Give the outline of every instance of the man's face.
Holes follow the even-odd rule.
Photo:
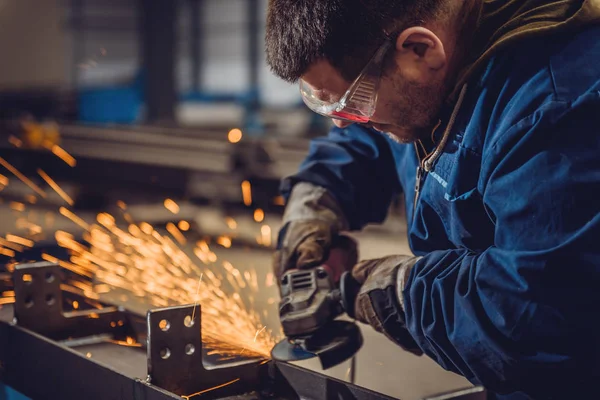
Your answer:
[[[375,112],[369,123],[365,125],[387,134],[395,140],[402,143],[408,143],[428,136],[438,120],[438,116],[444,95],[444,70],[425,67],[418,56],[410,56],[410,51],[406,50],[404,55],[396,57],[392,55],[383,70],[380,84]],[[345,80],[337,70],[325,59],[314,63],[302,77],[305,82],[313,88],[319,98],[332,102],[338,101],[345,93],[352,83]],[[333,119],[334,123],[339,127],[345,127],[351,123]]]

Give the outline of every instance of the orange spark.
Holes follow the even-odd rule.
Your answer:
[[[45,198],[47,197],[46,193],[38,186],[20,172],[13,166],[4,159],[5,158],[0,157],[0,165],[4,166],[8,170],[28,186],[42,197]]]
[[[5,186],[7,186],[9,184],[9,180],[8,177],[4,176],[5,175],[0,174],[0,185]]]
[[[115,226],[115,218],[111,215],[107,213],[99,213],[96,218],[98,222],[102,225],[106,227],[111,227]]]
[[[241,185],[243,199],[244,205],[249,206],[252,204],[252,200],[251,185],[249,181],[243,181]]]
[[[169,222],[166,226],[167,231],[175,238],[180,245],[184,245],[186,242],[186,240],[184,236],[174,223]]]
[[[145,222],[141,222],[143,223],[140,223],[140,227],[141,231],[147,235],[151,235],[153,231],[153,227],[149,224]]]
[[[78,309],[79,308],[79,304],[78,301],[73,301],[73,303],[72,304],[74,309]]]
[[[7,247],[16,251],[21,252],[24,250],[24,247],[20,245],[6,240],[2,238],[0,238],[0,245]]]
[[[274,285],[275,284],[274,275],[274,274],[270,272],[270,273],[267,274],[265,284],[266,287],[270,287]]]
[[[25,205],[22,203],[13,201],[9,203],[9,207],[13,210],[21,212],[25,210]]]
[[[13,297],[9,297],[5,298],[0,298],[0,305],[9,304],[11,304],[15,302],[15,298]]]
[[[264,216],[264,211],[261,209],[259,208],[254,211],[254,220],[257,222],[261,222],[264,220],[265,214]]]
[[[25,200],[31,204],[36,204],[37,200],[37,197],[35,195],[31,194],[26,196],[25,195]]]
[[[180,220],[182,221],[179,221],[178,226],[180,230],[185,232],[189,230],[190,228],[190,223],[184,220]]]
[[[164,203],[164,207],[168,210],[174,214],[178,214],[180,210],[180,208],[178,204],[173,200],[168,198],[169,199],[165,199]]]
[[[10,234],[6,234],[6,240],[15,243],[28,247],[33,247],[34,243],[33,241],[22,237]]]
[[[199,292],[199,291],[203,276],[203,274],[201,274],[198,284],[197,290],[196,293],[196,300],[194,304],[191,320],[192,325],[194,321],[195,310],[197,305],[197,299]]]
[[[71,206],[73,206],[74,202],[72,198],[49,176],[41,169],[36,170],[38,173],[44,180],[61,198]]]
[[[23,144],[22,140],[18,138],[13,135],[10,135],[8,139],[8,142],[14,146],[18,148],[21,148]]]
[[[2,293],[2,297],[15,297],[15,292],[11,290],[9,291],[5,291]]]
[[[256,341],[260,333],[262,333],[266,328],[266,326],[263,326],[263,328],[259,330],[258,329],[254,337],[254,343],[256,343]]]
[[[218,244],[225,248],[230,248],[232,244],[232,239],[226,236],[221,236],[216,239],[217,244]]]
[[[59,211],[61,215],[69,219],[73,222],[78,225],[85,230],[89,230],[90,226],[82,219],[66,208],[64,207],[60,207]]]
[[[230,130],[228,134],[228,141],[233,144],[237,143],[241,141],[243,135],[241,130],[236,128],[231,130]]]
[[[271,229],[269,225],[263,225],[261,228],[261,242],[264,246],[268,247],[271,246]]]
[[[64,162],[71,167],[75,167],[76,165],[76,161],[74,157],[73,157],[66,151],[56,144],[52,144],[50,148],[50,151]]]
[[[229,217],[228,216],[225,220],[226,223],[229,228],[230,229],[235,230],[237,227],[237,223],[233,218]]]
[[[117,205],[120,209],[125,210],[127,209],[127,207],[126,203],[121,200],[120,200],[116,203]]]
[[[205,240],[201,240],[197,242],[196,241],[196,246],[198,246],[201,251],[205,252],[209,252],[210,250],[208,245],[206,241]]]
[[[0,255],[3,255],[9,257],[13,257],[15,256],[15,252],[13,250],[2,248],[0,248]]]
[[[273,200],[273,204],[276,205],[281,206],[285,206],[285,200],[283,196],[276,196]]]
[[[58,263],[59,261],[59,259],[46,253],[42,253],[41,256],[42,259],[46,261],[54,263]]]
[[[205,390],[195,393],[188,395],[184,395],[180,396],[182,397],[187,400],[188,400],[192,397],[206,393],[215,390],[219,389],[232,384],[240,380],[240,378],[238,378],[231,381],[225,383]]]
[[[141,343],[137,343],[132,337],[127,337],[125,341],[110,340],[110,342],[121,346],[130,347],[141,347],[142,345]],[[111,325],[112,327],[112,322]]]
[[[103,293],[108,293],[110,290],[110,286],[105,284],[99,284],[94,287],[96,293],[102,294]]]

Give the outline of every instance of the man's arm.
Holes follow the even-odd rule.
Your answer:
[[[384,221],[393,197],[401,191],[397,175],[395,162],[391,146],[391,140],[382,134],[355,124],[343,129],[333,128],[327,137],[316,139],[311,142],[309,154],[300,167],[299,172],[283,181],[282,192],[287,198],[296,182],[307,182],[324,188],[335,197],[348,221],[350,230],[359,230],[369,223],[378,223]]]
[[[600,100],[597,92],[582,97],[571,104],[551,103],[496,138],[485,152],[481,180],[484,202],[496,226],[494,246],[480,253],[459,249],[432,252],[417,260],[403,289],[406,326],[421,349],[444,367],[501,393],[521,390],[536,398],[566,398],[563,389],[568,388],[575,393],[586,393],[586,388],[577,385],[577,381],[598,375],[598,355],[600,349],[600,205]]]

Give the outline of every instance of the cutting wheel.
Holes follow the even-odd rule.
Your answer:
[[[323,369],[327,369],[344,361],[352,357],[362,347],[363,339],[359,328],[355,323],[344,321],[332,321],[310,336],[294,338],[287,338],[279,342],[272,350],[271,355],[274,360],[287,362],[305,360],[315,357],[319,358]]]

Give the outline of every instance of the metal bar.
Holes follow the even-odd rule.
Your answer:
[[[165,308],[148,311],[147,318],[148,345],[147,350],[149,380],[154,384],[177,394],[183,395],[200,392],[238,378],[236,383],[225,388],[220,392],[233,394],[248,392],[260,386],[261,375],[265,375],[268,368],[259,362],[241,358],[236,364],[231,363],[222,368],[206,369],[203,360],[203,348],[201,330],[201,308],[198,304],[196,312],[194,312],[195,304]]]
[[[63,274],[61,268],[56,264],[47,262],[18,264],[13,274],[13,279],[15,294],[15,317],[20,326],[26,327],[54,339],[66,339],[70,337],[80,337],[104,333],[108,333],[118,338],[124,338],[128,335],[136,336],[123,310],[116,307],[107,307],[96,310],[83,310],[63,313],[63,294],[60,285],[63,280]]]
[[[260,58],[260,51],[259,40],[258,40],[260,28],[259,15],[259,4],[258,0],[247,0],[247,7],[248,29],[247,37],[248,41],[247,47],[248,49],[249,75],[249,79],[251,91],[255,91],[258,92],[259,84]]]
[[[190,52],[192,63],[192,82],[194,91],[198,93],[201,89],[202,63],[201,60],[204,52],[202,26],[201,22],[203,15],[203,7],[204,5],[203,0],[190,0],[189,5],[190,3]]]
[[[247,0],[247,19],[248,29],[247,36],[249,83],[249,97],[246,102],[245,129],[252,134],[259,134],[264,133],[264,129],[259,112],[260,105],[259,100],[260,84],[259,80],[260,68],[260,59],[261,49],[259,43],[260,22],[259,19],[259,0]]]
[[[133,379],[124,375],[73,350],[61,346],[29,330],[0,321],[0,380],[4,383],[33,399],[49,399],[78,400],[82,399],[97,400],[157,400],[180,399],[182,398],[138,379]]]
[[[85,40],[86,38],[84,30],[82,28],[84,25],[84,19],[83,0],[71,0],[71,17],[70,26],[73,40],[71,70],[71,83],[73,87],[77,87],[79,82],[79,69],[78,64],[82,62],[85,56]]]
[[[143,70],[145,74],[145,89],[144,94],[147,111],[147,120],[156,123],[171,123],[175,121],[176,86],[175,79],[176,31],[177,1],[169,0],[139,0],[138,5],[141,18],[141,31]]]
[[[202,396],[211,398],[235,395],[237,400],[266,398],[289,399],[319,399],[390,400],[394,398],[287,363],[270,362],[265,364],[249,363],[239,363],[221,368],[208,369],[203,365],[199,310],[194,319],[186,319],[192,312],[193,304],[150,311],[147,316],[148,332],[147,358],[136,349],[124,348],[107,343],[104,348],[98,337],[88,343],[75,342],[83,347],[90,346],[90,350],[82,349],[78,352],[15,324],[7,307],[0,310],[0,380],[31,398],[149,400],[176,399],[180,397],[157,386],[162,385],[180,395],[188,395],[234,381],[234,383]],[[485,395],[479,387],[431,397],[437,399],[483,400]],[[149,380],[142,380],[144,360],[148,362]],[[93,351],[95,359],[90,354],[84,355],[86,351]],[[107,364],[97,361],[102,358]],[[192,352],[190,344],[195,345]]]
[[[291,390],[295,393],[302,399],[342,399],[365,400],[394,400],[394,398],[333,378],[290,364],[278,362],[273,363],[275,369],[274,378],[275,384],[278,385],[278,392],[283,392]]]

